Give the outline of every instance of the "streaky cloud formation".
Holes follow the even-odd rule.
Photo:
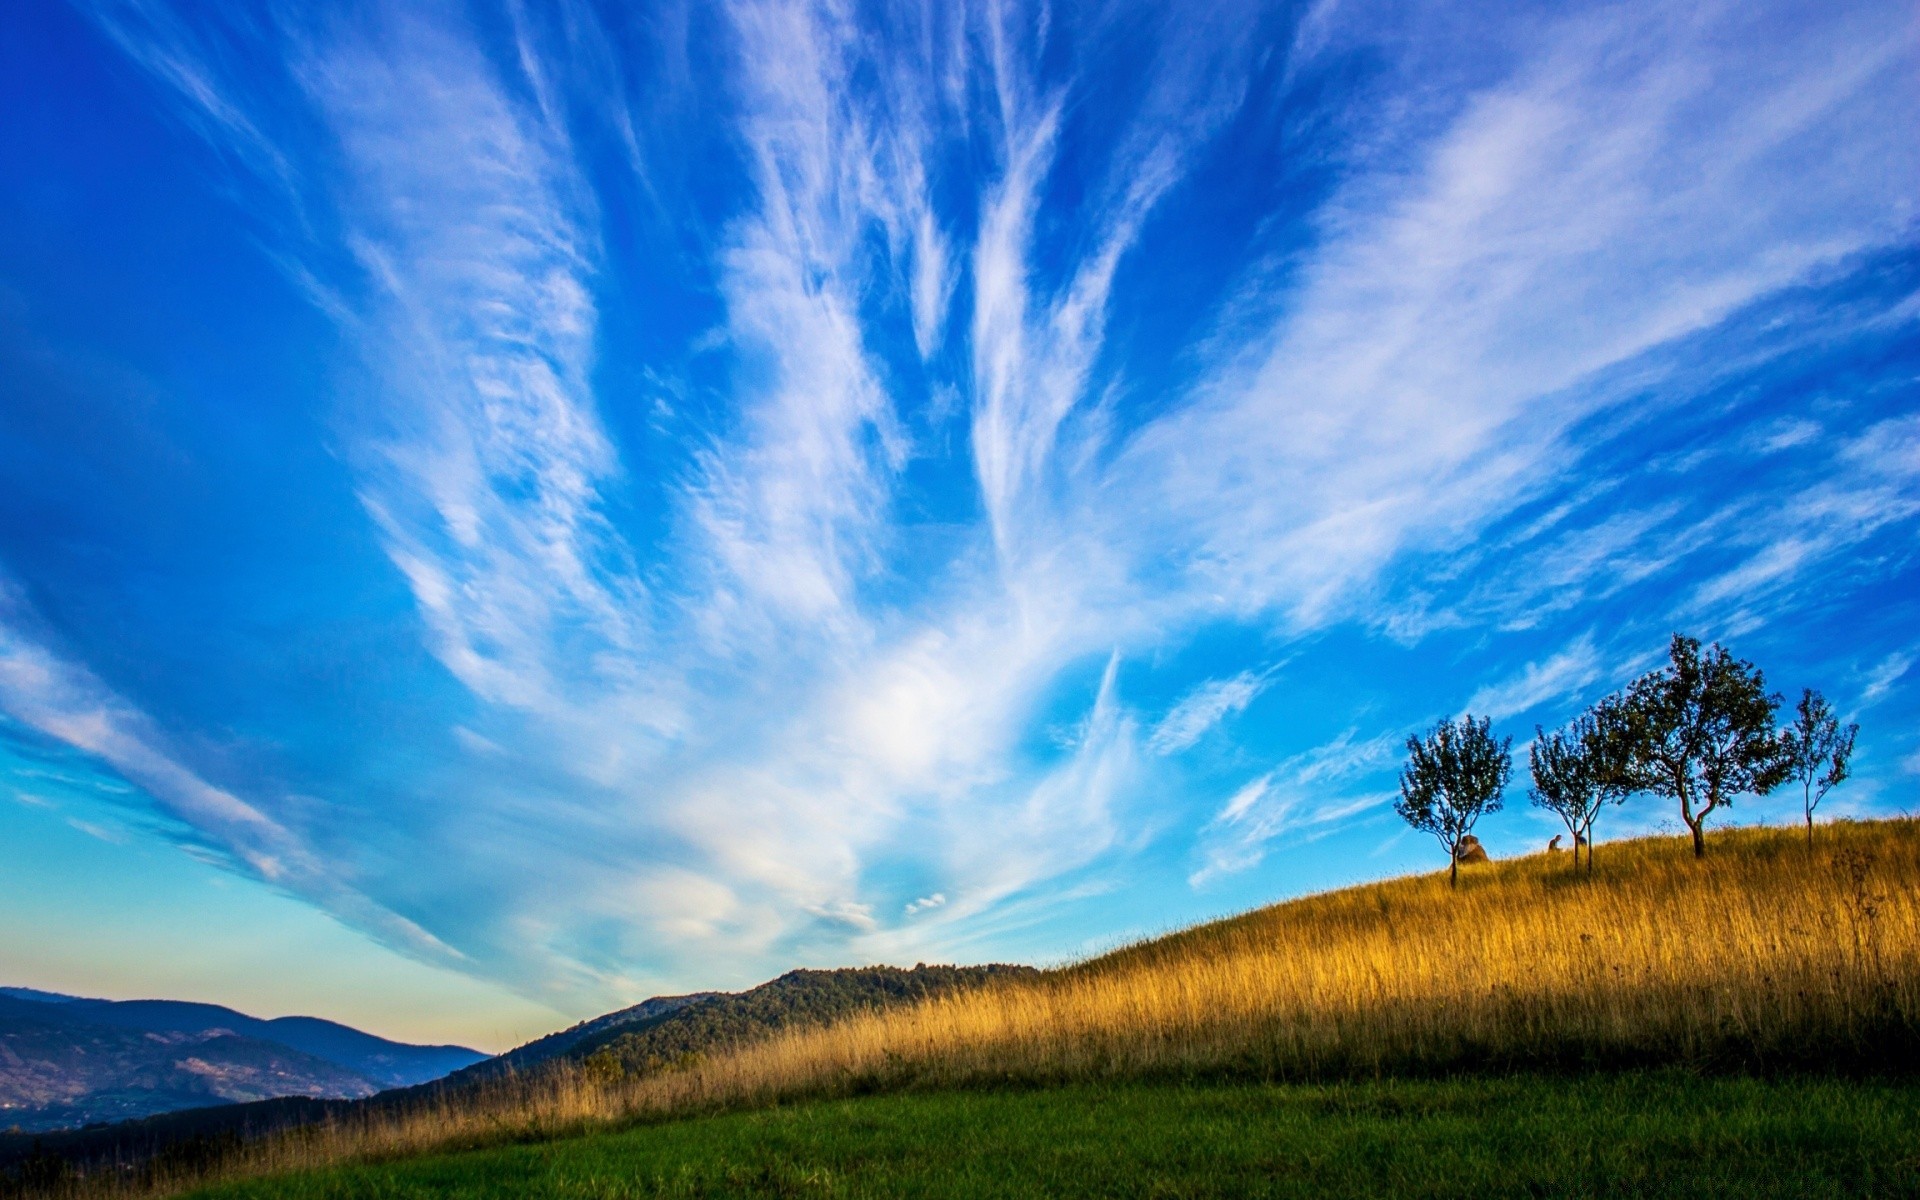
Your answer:
[[[104,808],[163,812],[164,831],[392,946],[583,1015],[653,992],[746,983],[803,962],[1067,956],[1128,933],[1349,878],[1432,865],[1385,808],[1406,734],[1460,710],[1490,716],[1519,742],[1647,666],[1674,628],[1728,640],[1784,689],[1814,683],[1866,719],[1853,811],[1887,811],[1913,788],[1914,531],[1920,507],[1917,28],[1896,3],[1487,7],[1392,2],[1261,6],[754,3],[203,10],[185,2],[101,0],[35,24],[115,80],[111,109],[171,139],[164,185],[195,200],[121,215],[142,246],[185,236],[248,268],[206,280],[126,275],[126,306],[172,296],[205,339],[161,354],[122,321],[88,324],[22,253],[2,260],[26,331],[0,348],[19,370],[0,435],[48,463],[90,464],[85,423],[48,416],[55,393],[131,413],[95,361],[148,381],[164,420],[96,503],[138,521],[99,521],[50,475],[24,471],[1,491],[0,701],[15,736],[70,746],[132,785]],[[258,534],[205,538],[152,565],[140,529],[170,510]],[[1516,801],[1486,832],[1497,853],[1548,830]],[[241,424],[282,459],[237,449],[227,375],[258,385]],[[182,461],[226,474],[206,496],[171,486]],[[59,240],[18,186],[4,215]]]
[[[34,619],[15,589],[0,577],[0,612],[8,619],[0,628],[0,700],[14,717],[104,763],[152,799],[203,842],[204,847],[265,880],[334,911],[391,944],[429,960],[459,960],[462,956],[423,928],[368,899],[289,830],[240,797],[201,778],[170,755],[154,722],[84,669],[63,661],[15,631]],[[92,822],[70,817],[72,826],[110,843],[119,836]]]

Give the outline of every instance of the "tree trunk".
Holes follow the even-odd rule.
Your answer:
[[[1457,889],[1458,850],[1456,846],[1452,851],[1450,857],[1450,888]]]
[[[1807,845],[1811,851],[1814,841],[1813,819],[1811,810],[1809,809],[1805,813],[1806,819]]]
[[[1689,827],[1692,835],[1694,854],[1697,859],[1703,859],[1705,855],[1705,848],[1703,828],[1704,820],[1704,815],[1700,820],[1690,823]]]

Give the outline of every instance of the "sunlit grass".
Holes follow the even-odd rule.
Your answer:
[[[898,1090],[1141,1079],[1312,1080],[1473,1070],[1675,1065],[1713,1069],[1896,1068],[1913,1062],[1920,1020],[1920,823],[1893,821],[1825,826],[1811,851],[1796,830],[1731,830],[1716,835],[1703,862],[1680,839],[1654,838],[1602,846],[1595,876],[1574,875],[1564,854],[1477,866],[1451,892],[1442,873],[1358,887],[1290,902],[1134,946],[1020,985],[988,988],[781,1036],[644,1078],[615,1079],[574,1067],[505,1081],[487,1091],[262,1140],[220,1172],[243,1175],[570,1134],[599,1126],[788,1101]]]

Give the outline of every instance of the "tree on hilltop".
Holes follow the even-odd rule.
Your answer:
[[[1793,765],[1789,740],[1775,733],[1774,718],[1781,697],[1767,692],[1761,670],[1714,644],[1703,655],[1699,641],[1676,633],[1670,642],[1670,664],[1638,679],[1628,688],[1623,704],[1631,747],[1627,775],[1632,790],[1653,792],[1678,802],[1681,818],[1691,832],[1696,857],[1705,857],[1704,829],[1707,818],[1745,792],[1762,796],[1792,777]]]
[[[1803,784],[1803,807],[1809,848],[1813,843],[1813,821],[1815,809],[1832,788],[1849,777],[1851,756],[1859,726],[1855,724],[1841,725],[1821,693],[1812,689],[1805,689],[1796,707],[1796,719],[1784,733],[1791,764],[1791,777]]]
[[[1479,818],[1500,809],[1502,796],[1511,772],[1510,738],[1496,741],[1490,733],[1490,719],[1475,720],[1468,714],[1457,722],[1443,719],[1424,737],[1408,737],[1409,761],[1400,774],[1401,797],[1394,809],[1413,829],[1433,835],[1450,854],[1450,887],[1456,887],[1461,845]]]
[[[1533,782],[1529,790],[1532,804],[1560,816],[1573,840],[1573,866],[1578,869],[1580,844],[1586,843],[1588,874],[1593,870],[1593,826],[1603,805],[1620,803],[1632,790],[1629,768],[1632,750],[1631,728],[1620,696],[1610,696],[1576,718],[1566,730],[1547,733],[1536,725],[1536,738],[1529,749],[1529,767]]]

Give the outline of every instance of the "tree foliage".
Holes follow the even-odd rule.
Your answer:
[[[1803,807],[1808,843],[1812,845],[1814,812],[1827,793],[1850,775],[1850,762],[1858,729],[1857,723],[1841,726],[1821,692],[1805,688],[1796,708],[1795,721],[1784,733],[1791,765],[1791,777],[1803,784]]]
[[[1789,740],[1775,733],[1774,718],[1781,697],[1767,691],[1761,670],[1714,644],[1703,653],[1698,640],[1675,633],[1669,646],[1670,665],[1643,676],[1628,687],[1623,704],[1631,753],[1626,776],[1632,790],[1652,792],[1676,801],[1683,821],[1691,833],[1696,857],[1705,857],[1704,829],[1707,818],[1745,792],[1762,796],[1792,777],[1793,765]]]
[[[1435,837],[1448,852],[1450,861],[1450,886],[1457,886],[1458,864],[1461,844],[1480,817],[1499,810],[1511,770],[1510,738],[1495,740],[1490,731],[1490,718],[1477,721],[1469,714],[1456,721],[1442,720],[1424,737],[1408,737],[1409,760],[1400,775],[1401,799],[1395,805],[1396,812],[1413,828]]]
[[[1574,868],[1579,866],[1579,846],[1586,844],[1589,874],[1593,865],[1593,826],[1604,805],[1620,803],[1631,792],[1632,728],[1621,697],[1612,695],[1575,719],[1566,730],[1549,733],[1536,726],[1536,739],[1529,749],[1529,765],[1533,783],[1529,790],[1532,803],[1560,817],[1574,841]]]

